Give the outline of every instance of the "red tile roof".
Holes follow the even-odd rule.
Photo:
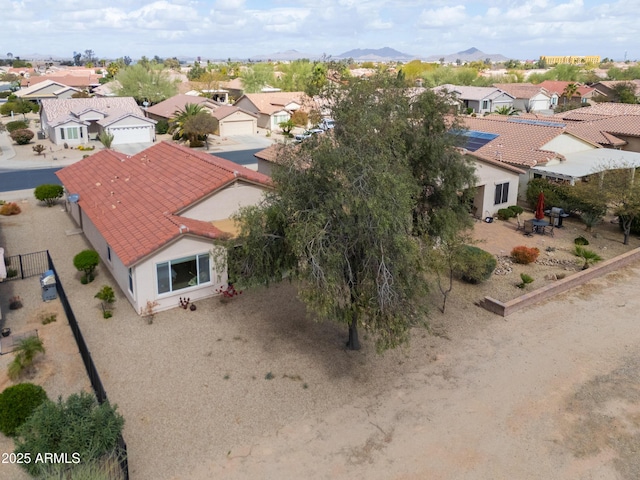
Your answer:
[[[541,149],[545,144],[565,132],[565,127],[561,126],[534,125],[514,122],[509,116],[491,115],[487,117],[463,117],[463,123],[470,130],[498,134],[498,137],[470,154],[479,158],[491,161],[498,161],[521,167],[530,167],[546,163],[553,158],[562,158],[562,156],[552,151]]]
[[[211,238],[219,238],[225,234],[208,222],[181,217],[176,214],[203,198],[209,196],[219,189],[240,179],[262,185],[271,185],[269,177],[218,157],[167,142],[161,142],[131,157],[111,150],[104,150],[56,172],[68,192],[79,194],[79,205],[126,267],[130,266],[170,242],[183,235],[188,234]]]

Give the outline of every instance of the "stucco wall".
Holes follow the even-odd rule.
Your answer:
[[[477,208],[476,215],[479,219],[488,216],[493,216],[500,209],[517,204],[519,175],[517,174],[495,166],[476,161],[476,169],[475,173],[478,178],[477,187],[484,187],[483,191],[484,195],[481,195],[480,188],[478,188],[478,194],[474,200],[474,204]],[[494,205],[494,200],[496,185],[509,182],[508,202]]]
[[[214,260],[210,253],[214,247],[211,241],[193,236],[186,235],[181,237],[176,241],[157,252],[151,257],[144,260],[135,266],[136,301],[134,305],[138,313],[145,307],[148,301],[158,301],[156,311],[166,310],[177,307],[180,297],[189,297],[191,302],[216,295],[216,289],[227,285],[227,272],[217,272],[215,267]],[[204,253],[210,254],[211,282],[201,285],[185,288],[174,292],[157,295],[157,264],[189,256]]]
[[[539,148],[542,150],[549,150],[564,155],[577,152],[589,150],[596,148],[595,146],[590,144],[570,135],[562,133],[564,134],[559,135],[544,145]]]
[[[198,220],[207,221],[213,221],[226,219],[238,211],[241,207],[258,204],[263,197],[266,190],[262,187],[239,180],[225,188],[218,191],[213,195],[202,201],[190,208],[180,213],[181,216]]]

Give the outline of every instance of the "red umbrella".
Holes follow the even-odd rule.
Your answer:
[[[536,208],[535,217],[537,220],[541,220],[545,218],[544,209],[544,196],[543,192],[540,192],[538,198]]]

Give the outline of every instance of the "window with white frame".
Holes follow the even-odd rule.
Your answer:
[[[204,253],[157,264],[156,266],[158,294],[168,293],[211,282],[210,263],[210,257],[208,253]]]
[[[482,105],[482,109],[484,110],[488,110],[489,108],[489,101],[487,100],[483,100]]]
[[[497,205],[509,202],[508,201],[509,187],[509,182],[504,183],[496,184],[495,188],[494,205]]]

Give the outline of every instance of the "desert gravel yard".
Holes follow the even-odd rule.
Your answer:
[[[497,291],[515,291],[516,273],[493,276],[483,288],[456,284],[444,315],[433,308],[430,332],[415,329],[410,346],[379,356],[365,335],[361,352],[345,351],[346,329],[329,322],[315,322],[296,298],[294,286],[287,283],[272,288],[247,291],[225,304],[216,298],[197,302],[197,311],[177,309],[157,314],[151,325],[137,315],[118,291],[113,318],[103,319],[95,293],[104,284],[114,284],[105,268],[99,267],[95,282],[82,286],[71,262],[74,255],[89,245],[60,206],[45,208],[26,195],[21,215],[0,219],[0,234],[9,255],[49,248],[111,401],[117,403],[126,420],[124,436],[128,444],[132,480],[357,478],[378,479],[623,479],[640,478],[640,456],[632,454],[640,438],[640,390],[639,265],[632,266],[504,319],[475,306],[474,302]],[[480,224],[477,232],[488,251],[495,240],[499,255],[516,245],[554,241],[540,236],[529,240],[506,223]],[[623,237],[607,226],[591,245],[605,256],[611,254]],[[578,226],[568,225],[555,241],[571,241]],[[553,267],[537,266],[535,277],[541,280]],[[566,245],[557,243],[559,253]]]

